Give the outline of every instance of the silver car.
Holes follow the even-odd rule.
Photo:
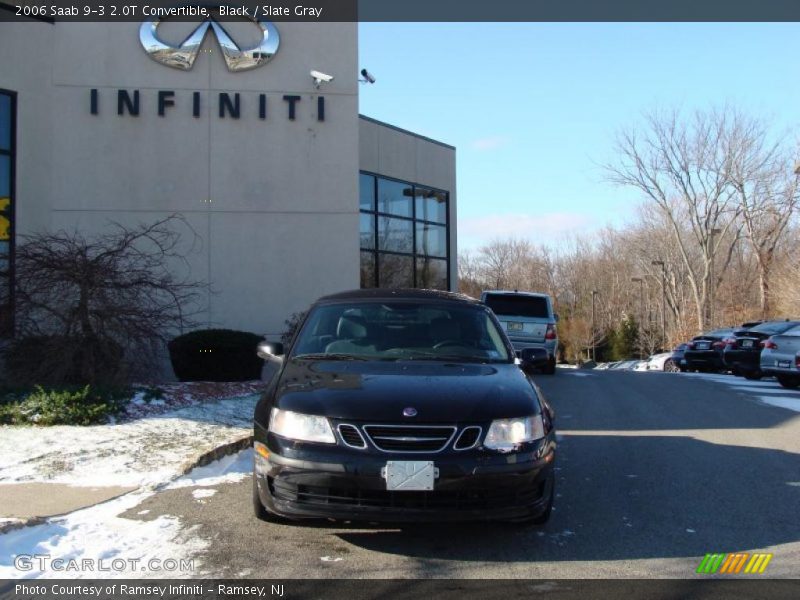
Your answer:
[[[760,365],[761,371],[768,375],[774,375],[783,387],[793,389],[800,386],[800,326],[796,326],[780,334],[774,335],[762,342],[763,349],[760,356]]]
[[[554,312],[550,296],[542,293],[494,290],[482,292],[481,301],[491,308],[499,320],[518,355],[526,348],[544,348],[548,354],[548,365],[542,369],[545,374],[554,374],[556,369],[556,358],[558,343],[556,325],[558,318]]]

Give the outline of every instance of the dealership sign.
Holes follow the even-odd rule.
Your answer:
[[[271,22],[249,18],[260,31],[260,42],[255,46],[242,49],[233,40],[220,23],[209,17],[193,30],[191,34],[179,45],[172,45],[161,40],[157,34],[161,19],[156,18],[143,22],[139,29],[139,41],[149,57],[166,66],[186,71],[192,68],[209,30],[213,32],[221,49],[227,68],[234,73],[262,66],[271,60],[277,52],[280,42],[278,30]],[[244,106],[243,93],[235,92],[220,92],[212,94],[216,97],[216,112],[219,118],[239,119],[244,110],[249,110],[261,120],[267,119],[270,104],[266,93],[255,94],[250,107]],[[118,89],[111,105],[118,115],[139,116],[143,107],[142,96],[139,90]],[[159,116],[166,116],[176,105],[176,92],[172,90],[156,90],[148,93],[153,93],[153,105]],[[191,100],[184,103],[191,111],[192,116],[198,118],[203,115],[203,106],[208,100],[200,91],[187,92]],[[288,120],[295,120],[302,96],[286,94],[277,100],[283,104]],[[89,101],[91,115],[99,115],[101,111],[101,95],[99,89],[91,89]],[[314,98],[316,106],[316,121],[325,121],[325,98],[319,95]]]
[[[213,19],[207,19],[188,36],[185,41],[178,46],[171,45],[162,41],[158,36],[158,29],[162,20],[155,18],[143,23],[139,30],[139,37],[142,47],[153,60],[170,67],[185,70],[191,69],[210,28],[214,32],[229,71],[241,71],[255,68],[263,65],[270,61],[278,50],[280,41],[277,29],[271,22],[251,19],[260,30],[260,43],[250,48],[242,49],[234,42],[222,26]]]

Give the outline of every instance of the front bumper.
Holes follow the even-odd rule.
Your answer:
[[[390,454],[354,450],[338,446],[322,447],[312,444],[297,444],[271,435],[267,436],[268,460],[256,454],[255,475],[257,479],[259,498],[268,511],[287,518],[331,518],[341,520],[395,522],[414,522],[523,519],[536,517],[546,511],[552,493],[555,440],[552,431],[545,439],[518,453],[501,454],[478,449],[469,451],[429,454]],[[432,491],[388,491],[380,470],[388,460],[433,460],[440,473]]]

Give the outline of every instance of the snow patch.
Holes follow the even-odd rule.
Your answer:
[[[228,455],[208,465],[195,468],[186,475],[177,479],[169,484],[165,489],[174,489],[188,487],[206,487],[229,483],[235,483],[251,475],[254,460],[252,449],[248,449],[233,455]]]
[[[116,578],[145,577],[189,577],[195,574],[191,571],[150,571],[147,563],[154,558],[162,563],[168,559],[180,560],[193,557],[207,548],[208,542],[194,535],[192,529],[183,530],[178,517],[163,515],[151,521],[140,521],[119,517],[121,513],[133,508],[154,492],[145,491],[132,493],[111,501],[72,513],[62,518],[54,518],[43,524],[12,531],[0,536],[0,579],[27,578],[95,578],[99,576]],[[44,554],[67,561],[74,559],[80,564],[81,559],[102,560],[107,567],[116,559],[123,559],[113,564],[122,566],[108,571],[66,571],[40,570],[40,565],[34,562],[32,571],[19,571],[14,566],[14,556],[23,555]],[[195,561],[194,568],[198,568],[199,562]]]

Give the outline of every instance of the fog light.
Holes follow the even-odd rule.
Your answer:
[[[269,452],[265,444],[257,441],[254,444],[254,449],[256,453],[265,459],[269,459]]]

